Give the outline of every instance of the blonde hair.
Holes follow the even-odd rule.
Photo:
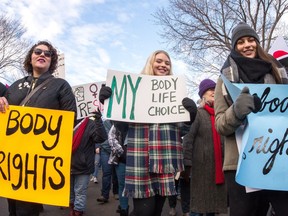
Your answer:
[[[152,68],[154,61],[155,63],[156,56],[157,54],[162,53],[166,55],[169,59],[170,63],[170,70],[169,75],[172,75],[172,63],[169,55],[166,51],[162,50],[159,50],[155,51],[149,56],[143,69],[141,73],[141,74],[148,75],[154,75],[153,68],[153,66]]]

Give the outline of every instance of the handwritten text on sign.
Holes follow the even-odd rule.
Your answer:
[[[105,101],[104,114],[108,119],[130,122],[155,123],[161,123],[178,122],[189,121],[189,114],[182,104],[182,99],[187,96],[185,80],[180,76],[151,76],[108,70],[106,84],[108,86],[113,90],[110,99]]]
[[[287,115],[288,111],[288,99],[287,95],[288,89],[288,85],[262,84],[233,84],[226,81],[225,84],[231,95],[235,95],[233,100],[236,100],[236,91],[240,93],[241,89],[245,86],[249,87],[251,94],[257,93],[261,100],[261,109],[257,114],[251,113],[248,116],[248,123],[242,135],[242,141],[236,178],[237,182],[245,186],[253,188],[279,190],[288,190],[288,149],[287,145],[288,141],[288,119]]]
[[[0,113],[0,186],[1,184],[0,196],[20,200],[54,205],[69,206],[70,170],[71,151],[74,116],[73,112],[25,107],[11,106],[6,113]]]
[[[77,119],[81,119],[85,117],[94,115],[93,112],[94,112],[99,108],[102,112],[102,105],[99,101],[99,92],[102,86],[103,82],[97,82],[93,83],[89,83],[75,86],[72,87],[73,92],[75,96],[77,108]]]

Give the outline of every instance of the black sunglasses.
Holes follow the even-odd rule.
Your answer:
[[[37,48],[35,49],[33,50],[35,51],[33,51],[35,55],[41,55],[43,52],[45,57],[49,57],[49,59],[52,55],[52,52],[48,50],[44,50]]]

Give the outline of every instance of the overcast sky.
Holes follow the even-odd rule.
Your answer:
[[[65,53],[66,79],[72,86],[90,82],[105,81],[107,68],[122,71],[139,73],[142,69],[148,57],[154,50],[161,49],[167,50],[167,46],[158,34],[160,27],[154,24],[152,15],[158,7],[166,6],[168,0],[148,0],[144,1],[132,0],[44,0],[40,1],[30,0],[19,0],[15,1],[7,0],[1,0],[0,11],[5,13],[12,18],[20,19],[22,24],[27,30],[26,37],[30,38],[34,42],[41,40],[48,40],[61,52]],[[171,55],[174,69],[175,72],[180,74],[185,72],[186,68],[185,64],[180,61],[176,61]]]

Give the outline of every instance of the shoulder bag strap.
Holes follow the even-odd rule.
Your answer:
[[[50,77],[48,78],[40,84],[35,88],[23,99],[19,105],[22,106],[24,106],[27,102],[35,93],[36,92],[46,84],[53,78],[55,77]]]

